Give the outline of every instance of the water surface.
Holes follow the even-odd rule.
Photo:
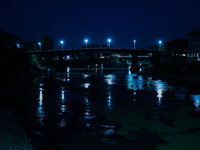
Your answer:
[[[200,115],[199,111],[200,99],[200,90],[198,86],[194,87],[172,81],[165,81],[153,78],[153,77],[136,74],[132,74],[126,69],[107,71],[73,71],[67,68],[66,72],[49,72],[45,73],[34,80],[34,86],[25,97],[19,106],[25,117],[23,120],[23,124],[31,140],[34,147],[38,149],[93,149],[134,149],[143,150],[159,149],[163,150],[172,149],[180,149],[184,150],[193,149],[200,149],[199,141],[200,137]]]

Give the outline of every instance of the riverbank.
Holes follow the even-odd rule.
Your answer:
[[[168,80],[179,82],[183,82],[188,84],[192,84],[196,83],[194,84],[200,83],[200,74],[198,73],[183,73],[185,72],[179,73],[175,73],[169,72],[159,69],[146,69],[140,72],[137,73],[140,74],[141,74],[150,76],[155,79]]]
[[[27,135],[21,124],[22,117],[18,116],[17,114],[13,109],[12,107],[20,100],[19,98],[28,88],[32,81],[32,75],[28,74],[21,74],[20,76],[16,76],[12,78],[10,82],[8,82],[9,78],[8,79],[1,82],[0,95],[1,93],[0,106],[0,149],[3,150],[32,150],[34,149],[31,144],[30,140]]]
[[[34,150],[34,149],[31,144],[30,140],[27,136],[26,132],[25,131],[22,127],[20,123],[21,119],[19,116],[17,116],[13,110],[7,107],[4,106],[0,108],[0,149],[3,150]]]

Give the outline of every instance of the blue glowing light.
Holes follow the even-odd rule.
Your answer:
[[[61,44],[65,43],[63,42],[65,41],[60,41]]]
[[[162,41],[160,39],[159,44],[162,44]]]
[[[86,44],[88,41],[88,39],[85,39]]]
[[[38,45],[41,45],[41,42],[39,42]]]
[[[108,40],[109,44],[111,41],[110,37]]]

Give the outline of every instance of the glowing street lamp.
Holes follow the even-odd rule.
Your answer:
[[[63,47],[64,41],[60,41],[60,42],[62,46],[62,51],[63,49]]]
[[[87,48],[88,39],[85,39],[86,47]]]
[[[20,44],[18,42],[17,45],[18,49],[20,46]]]
[[[134,44],[134,49],[136,49],[136,40],[133,40]]]
[[[160,39],[159,44],[159,50],[161,50],[162,42]]]
[[[110,47],[111,39],[109,38],[108,40],[109,44],[109,49]]]
[[[41,42],[38,43],[38,44],[40,48],[40,52],[41,50]]]

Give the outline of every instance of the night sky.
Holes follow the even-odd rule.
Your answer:
[[[39,40],[43,34],[47,34],[51,36],[54,41],[55,49],[58,41],[63,40],[65,41],[64,48],[78,48],[84,44],[84,37],[89,39],[89,44],[95,43],[102,44],[106,43],[108,37],[112,38],[112,47],[123,48],[129,48],[133,47],[132,40],[137,39],[137,48],[145,48],[157,43],[158,39],[164,42],[178,38],[186,38],[186,34],[192,28],[200,26],[200,0],[168,0],[164,1],[158,0],[137,0],[139,1],[131,0],[85,0],[58,0],[54,1],[46,0],[8,0],[1,3],[0,15],[1,19],[0,28],[1,29],[15,35],[21,39],[28,41]]]

